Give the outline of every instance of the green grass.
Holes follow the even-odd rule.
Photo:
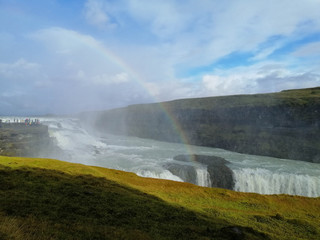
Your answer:
[[[134,174],[120,171],[82,165],[47,159],[23,158],[0,157],[0,239],[320,239],[320,198],[312,198],[283,195],[276,195],[268,196],[256,194],[242,193],[221,189],[205,188],[186,183],[138,177]]]
[[[197,98],[176,100],[162,103],[165,108],[172,109],[208,109],[206,110],[214,109],[218,109],[222,107],[225,109],[237,107],[246,107],[265,106],[269,107],[278,105],[282,104],[296,106],[302,106],[311,102],[317,101],[319,104],[320,94],[320,87],[316,87],[318,88],[313,88],[281,91],[283,92],[262,94],[238,95],[215,97]]]
[[[7,197],[0,200],[1,210],[5,215],[20,219],[28,219],[26,221],[41,222],[42,228],[35,227],[30,234],[40,237],[49,236],[56,239],[113,239],[117,237],[155,239],[168,238],[172,239],[177,238],[185,239],[189,237],[193,238],[197,236],[210,236],[205,227],[211,226],[209,221],[183,208],[174,207],[158,198],[128,187],[122,186],[113,181],[86,175],[73,176],[52,170],[43,170],[31,168],[24,168],[13,170],[4,168],[1,172],[2,176],[1,181],[4,186],[0,189],[6,191]]]

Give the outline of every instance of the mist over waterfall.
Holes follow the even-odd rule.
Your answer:
[[[53,157],[62,160],[71,162],[122,170],[135,173],[140,176],[145,177],[167,179],[177,181],[187,181],[201,186],[212,187],[211,177],[207,169],[207,165],[189,160],[184,162],[175,160],[175,156],[186,154],[194,154],[221,157],[228,161],[228,167],[232,171],[234,183],[234,190],[245,192],[252,192],[264,194],[287,194],[314,197],[320,197],[320,164],[259,156],[242,154],[215,148],[192,146],[187,146],[182,144],[162,142],[154,140],[132,137],[111,135],[109,134],[97,136],[91,134],[85,130],[77,119],[67,118],[40,118],[40,122],[49,126],[49,133],[63,153]]]

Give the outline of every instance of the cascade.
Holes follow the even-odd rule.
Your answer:
[[[267,169],[255,168],[256,169],[248,168],[239,169],[233,170],[235,182],[234,190],[244,192],[253,192],[263,194],[283,194],[298,195],[312,197],[320,197],[320,178],[315,176],[288,173],[282,172],[280,173],[268,171]]]
[[[211,187],[210,175],[209,174],[207,170],[207,167],[205,166],[200,166],[202,167],[198,167],[196,168],[197,180],[197,185],[207,187]]]

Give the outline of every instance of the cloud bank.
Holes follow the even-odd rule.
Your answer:
[[[22,3],[13,5],[8,1],[1,2],[0,15],[1,25],[5,26],[5,22],[11,21],[11,28],[5,27],[0,32],[0,79],[1,83],[0,96],[0,113],[6,114],[43,113],[62,113],[118,107],[130,104],[194,97],[272,92],[292,88],[316,87],[320,85],[320,16],[318,12],[320,1],[316,0],[274,1],[216,1],[208,0],[198,1],[188,0],[183,2],[176,0],[149,1],[145,0],[124,0],[114,1],[96,0],[80,1],[76,3],[63,3],[53,0],[51,4],[35,1],[27,5]],[[36,8],[43,8],[44,14],[33,14]],[[52,15],[44,10],[50,7]]]

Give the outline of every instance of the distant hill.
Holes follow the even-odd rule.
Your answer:
[[[11,157],[0,157],[0,240],[14,239],[19,240],[66,239],[202,239],[280,239],[300,239],[311,240],[320,239],[320,198],[310,198],[297,196],[279,195],[272,195],[268,196],[250,193],[243,193],[222,189],[200,187],[192,184],[157,179],[141,178],[132,173],[47,159]]]
[[[196,145],[221,148],[242,153],[261,155],[320,163],[320,87],[306,89],[288,90],[277,93],[246,95],[185,99],[159,103],[134,105],[122,108],[99,112],[84,113],[80,116],[83,122],[100,133],[106,132],[154,139],[164,141],[179,142],[183,141]]]

